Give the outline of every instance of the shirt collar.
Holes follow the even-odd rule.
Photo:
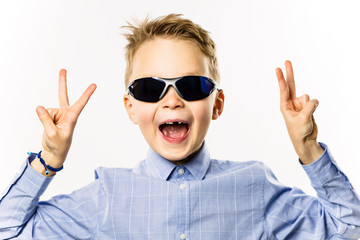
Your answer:
[[[150,148],[148,152],[147,156],[145,160],[150,176],[166,181],[169,177],[172,172],[176,167],[176,165],[172,163],[163,157],[158,154]],[[210,163],[210,155],[208,150],[204,142],[201,148],[197,154],[187,163],[184,166],[193,176],[195,180],[202,180],[204,177],[209,167]]]

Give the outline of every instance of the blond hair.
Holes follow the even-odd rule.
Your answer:
[[[158,38],[173,38],[185,40],[188,40],[196,44],[200,49],[209,59],[209,71],[213,79],[219,83],[220,79],[216,54],[215,42],[210,38],[209,32],[205,30],[190,20],[182,18],[182,14],[170,14],[151,20],[146,16],[145,20],[135,25],[128,22],[128,26],[123,26],[123,28],[127,29],[131,32],[123,34],[128,41],[125,49],[126,51],[125,55],[126,59],[125,82],[125,88],[129,82],[129,77],[131,73],[133,60],[135,53],[144,42]]]

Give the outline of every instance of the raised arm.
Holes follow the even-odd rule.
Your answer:
[[[18,174],[3,196],[0,196],[0,239],[91,239],[92,232],[96,229],[97,217],[101,217],[100,213],[105,207],[104,192],[98,180],[84,188],[67,195],[59,195],[46,202],[39,202],[40,197],[46,189],[53,178],[54,172],[50,171],[50,175],[45,175],[45,169],[38,159],[34,159],[30,166],[28,161],[26,161],[23,168]],[[63,165],[71,144],[73,133],[78,117],[96,88],[96,84],[91,84],[75,104],[70,107],[67,94],[66,77],[66,72],[63,68],[59,74],[59,98],[60,106],[56,109],[46,109],[41,106],[36,108],[39,117],[44,127],[44,131],[42,140],[43,152],[41,156],[45,161],[47,165],[57,168]],[[28,160],[33,159],[35,155],[29,155]],[[95,196],[99,201],[91,200]]]
[[[42,143],[43,150],[41,156],[45,160],[46,164],[54,168],[58,168],[62,166],[65,160],[70,147],[75,126],[78,118],[83,109],[96,88],[96,84],[91,84],[77,101],[70,107],[68,98],[66,71],[65,69],[61,69],[59,73],[59,87],[58,92],[59,104],[59,108],[50,108],[46,109],[42,106],[37,107],[36,111],[41,122],[44,128]],[[45,175],[45,168],[38,160],[34,160],[31,165],[35,170],[44,175]],[[50,171],[49,177],[54,175],[56,173]]]
[[[302,163],[306,165],[311,163],[317,159],[323,154],[323,150],[317,141],[318,129],[314,119],[313,114],[319,103],[317,99],[312,99],[306,94],[299,97],[296,96],[296,92],[293,69],[290,61],[285,61],[286,77],[286,81],[280,68],[275,69],[280,89],[280,109],[283,115],[291,141]]]
[[[293,69],[290,61],[285,61],[286,81],[280,68],[275,69],[280,89],[280,108],[284,118],[290,138],[315,191],[316,189],[317,197],[307,195],[299,189],[286,187],[279,183],[269,169],[266,170],[264,183],[265,221],[268,228],[267,232],[273,239],[360,239],[360,200],[345,174],[340,170],[334,161],[327,146],[317,142],[317,136],[318,130],[313,115],[319,102],[315,99],[310,100],[308,95],[296,97]]]

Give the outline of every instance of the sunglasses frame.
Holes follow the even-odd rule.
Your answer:
[[[180,92],[176,85],[175,85],[177,81],[186,77],[200,77],[205,78],[214,85],[212,89],[209,93],[207,97],[211,95],[212,92],[216,89],[217,89],[217,84],[215,81],[208,77],[199,76],[195,76],[191,75],[192,76],[186,76],[174,78],[168,78],[152,77],[148,77],[140,78],[135,80],[130,83],[127,89],[128,90],[127,93],[136,99],[136,98],[130,90],[131,86],[137,81],[141,80],[142,79],[146,79],[151,78],[155,80],[161,81],[165,83],[165,86],[157,101],[161,100],[163,98],[167,91],[170,85],[171,86],[176,90],[176,91],[179,96],[183,99],[187,101]],[[192,100],[195,101],[197,100]]]

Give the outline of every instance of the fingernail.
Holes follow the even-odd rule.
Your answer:
[[[37,112],[40,114],[44,112],[43,108],[39,107],[37,107]]]

